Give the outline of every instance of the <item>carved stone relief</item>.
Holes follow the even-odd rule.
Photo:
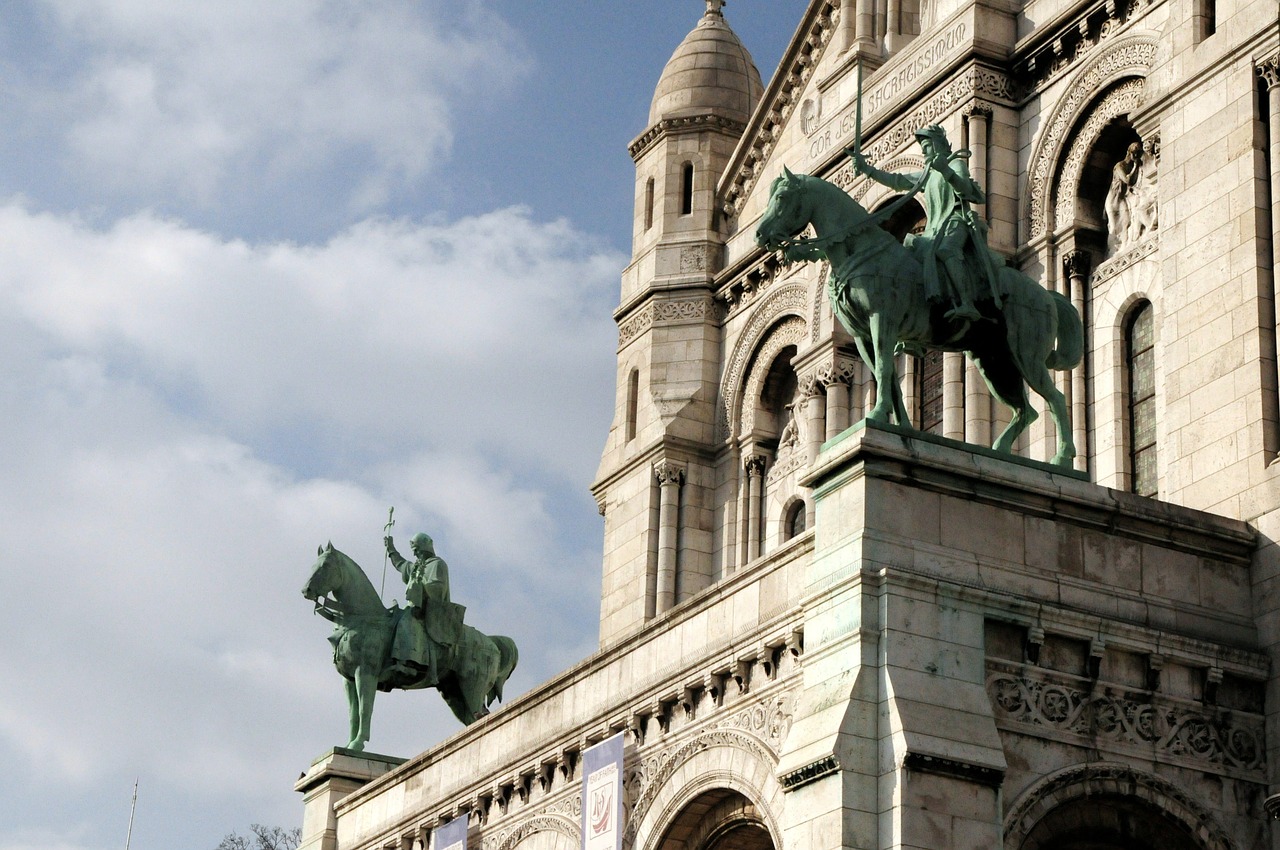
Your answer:
[[[1112,176],[1104,206],[1108,232],[1106,257],[1113,257],[1129,249],[1158,228],[1158,198],[1157,187],[1159,156],[1159,144],[1158,139],[1130,145],[1125,155],[1112,169]]]
[[[1146,77],[1156,53],[1157,43],[1154,35],[1142,34],[1124,38],[1109,46],[1073,78],[1065,96],[1053,109],[1045,124],[1045,129],[1035,147],[1029,171],[1029,202],[1028,215],[1032,239],[1043,235],[1056,224],[1051,219],[1053,189],[1052,184],[1056,164],[1062,160],[1062,150],[1069,140],[1072,128],[1079,125],[1091,101],[1109,86],[1126,77]]]
[[[1060,733],[1078,738],[1092,748],[1137,748],[1169,761],[1184,763],[1204,771],[1232,773],[1265,782],[1265,752],[1263,718],[1242,712],[1219,710],[1154,694],[1137,697],[1122,689],[1111,689],[1064,677],[1043,675],[1027,676],[1015,666],[991,666],[985,683],[998,721]]]

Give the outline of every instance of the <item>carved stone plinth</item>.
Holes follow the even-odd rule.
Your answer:
[[[337,826],[335,807],[341,800],[370,781],[383,775],[404,763],[405,759],[335,747],[317,758],[295,783],[295,790],[304,795],[304,812],[300,850],[337,850]]]

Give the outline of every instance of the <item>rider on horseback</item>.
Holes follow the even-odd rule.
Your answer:
[[[926,295],[930,302],[945,298],[954,306],[945,314],[946,318],[973,321],[983,318],[973,303],[989,294],[1000,302],[994,258],[987,247],[985,222],[972,211],[971,204],[985,202],[984,192],[970,176],[965,160],[972,154],[966,150],[953,152],[944,130],[935,124],[916,130],[915,135],[925,156],[925,170],[921,191],[926,213],[926,227],[922,234],[907,238],[907,246],[923,260]],[[860,151],[846,148],[854,163],[855,171],[897,191],[908,192],[921,180],[921,173],[896,173],[883,171],[870,165]],[[943,293],[939,277],[945,278],[949,293]],[[987,283],[988,291],[979,291],[979,283]]]
[[[410,545],[415,557],[414,562],[403,558],[396,549],[391,536],[383,538],[388,556],[405,581],[407,607],[398,620],[392,645],[393,671],[402,675],[425,679],[424,685],[435,685],[438,681],[443,658],[458,642],[465,608],[450,601],[448,568],[446,562],[435,554],[433,541],[426,533],[418,533],[411,538]]]

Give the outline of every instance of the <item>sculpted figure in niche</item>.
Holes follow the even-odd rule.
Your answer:
[[[1130,224],[1133,220],[1134,188],[1138,182],[1138,173],[1142,165],[1142,145],[1135,141],[1125,152],[1124,158],[1111,167],[1111,186],[1107,188],[1107,197],[1102,206],[1102,211],[1107,219],[1107,256],[1130,245]]]
[[[1143,146],[1138,172],[1131,193],[1129,232],[1128,244],[1134,244],[1147,234],[1158,228],[1158,206],[1157,183],[1159,159],[1156,144],[1152,142],[1146,142]]]
[[[922,259],[925,275],[925,294],[929,301],[945,300],[952,305],[946,314],[946,318],[973,321],[983,318],[973,302],[997,294],[992,284],[996,277],[995,262],[988,249],[986,223],[973,212],[971,205],[985,203],[985,193],[970,176],[966,161],[971,154],[966,150],[953,152],[944,130],[935,124],[919,129],[915,134],[925,157],[925,173],[896,173],[883,171],[870,165],[860,151],[848,150],[857,172],[898,191],[910,191],[923,181],[918,190],[924,201],[927,223],[923,234],[907,237],[906,246]]]

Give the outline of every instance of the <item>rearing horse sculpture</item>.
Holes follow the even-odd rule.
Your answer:
[[[1016,438],[1039,416],[1029,403],[1027,385],[1044,398],[1057,429],[1057,449],[1051,463],[1069,468],[1076,453],[1064,396],[1055,386],[1049,370],[1068,370],[1081,361],[1084,333],[1079,315],[1066,297],[1047,290],[1016,269],[1000,265],[996,285],[1003,306],[991,298],[975,303],[985,320],[969,322],[945,317],[947,305],[926,300],[921,262],[845,191],[826,180],[785,170],[772,184],[767,209],[757,229],[756,240],[764,249],[785,251],[790,259],[827,259],[831,265],[826,288],[835,314],[852,337],[876,380],[877,398],[867,419],[910,427],[893,358],[898,344],[965,352],[976,363],[993,395],[1014,412],[1011,420],[992,447],[1009,454]],[[794,239],[811,223],[817,237],[807,240]]]

